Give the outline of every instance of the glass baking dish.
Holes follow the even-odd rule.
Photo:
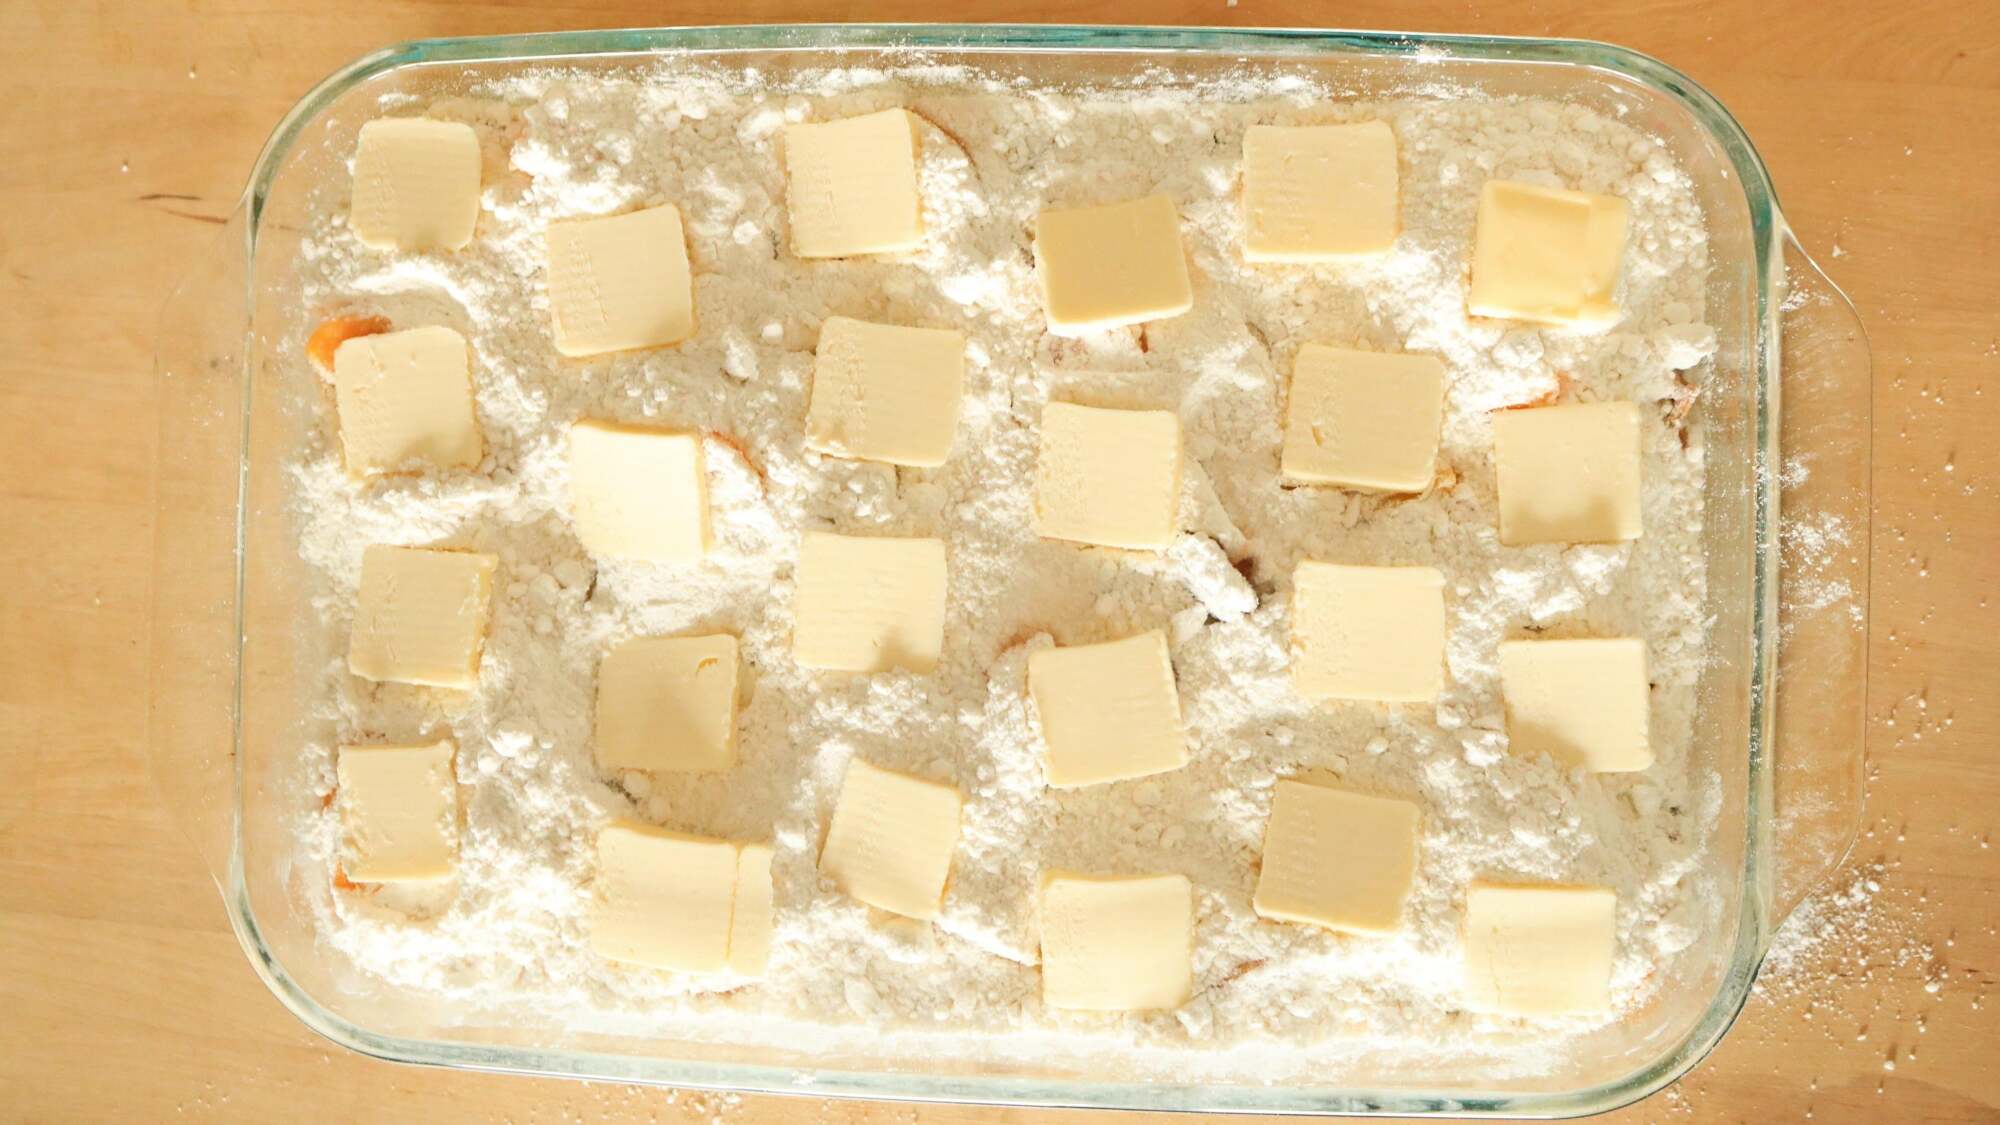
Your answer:
[[[740,1090],[937,1101],[1291,1113],[1577,1116],[1639,1100],[1686,1072],[1720,1039],[1743,1003],[1776,924],[1850,845],[1859,819],[1868,510],[1869,364],[1853,309],[1803,254],[1779,211],[1767,170],[1741,128],[1714,99],[1673,68],[1630,50],[1592,42],[1318,31],[1044,26],[860,25],[649,29],[413,42],[368,55],[319,84],[276,127],[220,240],[166,307],[157,362],[163,410],[158,469],[151,747],[162,794],[199,843],[250,962],[281,1001],[318,1033],[363,1053],[417,1063]],[[279,875],[292,810],[271,779],[297,728],[298,648],[318,627],[284,507],[284,459],[302,425],[278,388],[288,272],[312,187],[343,172],[355,131],[384,97],[553,62],[586,69],[689,60],[782,74],[797,68],[913,62],[922,59],[1053,84],[1108,83],[1145,73],[1191,78],[1245,70],[1305,74],[1360,97],[1448,89],[1548,97],[1595,107],[1659,138],[1693,179],[1712,228],[1707,318],[1720,339],[1692,419],[1711,451],[1704,500],[1710,630],[1692,761],[1720,776],[1724,796],[1707,858],[1724,903],[1707,957],[1621,1022],[1582,1041],[1559,1068],[1529,1077],[1500,1075],[1478,1061],[1376,1059],[1323,1074],[1315,1084],[1193,1083],[1064,1058],[983,1062],[852,1054],[484,1026],[387,988],[358,988],[317,942],[303,889]],[[1781,522],[1801,518],[1846,528],[1849,554],[1785,560]],[[1786,602],[1783,583],[1793,578],[1813,595]]]

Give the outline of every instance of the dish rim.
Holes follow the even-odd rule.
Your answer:
[[[509,1073],[556,1075],[721,1090],[1000,1105],[1274,1113],[1569,1117],[1599,1113],[1641,1100],[1689,1071],[1720,1041],[1746,1002],[1771,929],[1773,818],[1770,802],[1777,573],[1775,455],[1780,332],[1777,316],[1787,230],[1766,166],[1741,126],[1715,98],[1681,71],[1640,51],[1594,40],[1290,28],[1227,28],[1144,25],[887,23],[804,23],[611,29],[410,40],[363,55],[320,81],[287,111],[259,153],[239,206],[244,263],[255,263],[260,218],[274,181],[303,131],[352,87],[389,71],[425,64],[527,62],[614,56],[790,50],[874,50],[1035,53],[1168,51],[1312,55],[1338,54],[1560,64],[1609,71],[1667,97],[1689,112],[1722,150],[1744,195],[1751,229],[1756,331],[1750,444],[1759,469],[1751,478],[1752,544],[1746,834],[1736,938],[1716,992],[1683,1039],[1619,1079],[1570,1090],[1547,1092],[1188,1085],[804,1068],[672,1059],[563,1048],[531,1048],[383,1035],[333,1013],[292,979],[260,932],[244,871],[240,812],[245,786],[241,746],[247,557],[242,503],[249,491],[249,378],[244,382],[234,590],[236,699],[231,722],[234,793],[225,892],[232,928],[255,969],[278,999],[307,1027],[350,1050],[391,1061]],[[256,270],[244,269],[246,307],[256,306]]]

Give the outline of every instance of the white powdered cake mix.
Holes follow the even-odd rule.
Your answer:
[[[1716,918],[1715,892],[1699,874],[1721,791],[1688,756],[1703,635],[1702,443],[1674,423],[1715,334],[1702,324],[1707,238],[1690,182],[1652,139],[1582,107],[1434,93],[1357,103],[1289,78],[1049,92],[953,70],[834,71],[782,82],[714,71],[535,72],[381,110],[473,123],[485,149],[484,205],[473,244],[456,253],[386,254],[363,249],[346,225],[346,182],[327,184],[302,246],[298,336],[338,313],[454,327],[469,340],[487,458],[474,472],[350,480],[302,349],[294,367],[315,436],[294,464],[300,552],[323,581],[324,675],[311,707],[326,740],[299,748],[299,881],[331,879],[340,831],[316,798],[332,790],[336,742],[455,735],[464,829],[455,885],[426,894],[341,888],[320,896],[322,938],[367,977],[480,1020],[889,1051],[898,1032],[921,1033],[924,1052],[1074,1058],[1113,1049],[1186,1075],[1328,1071],[1360,1054],[1425,1051],[1530,1071],[1669,983],[1679,956]],[[710,836],[776,841],[777,932],[768,976],[750,985],[627,968],[592,954],[584,931],[596,830],[618,815]],[[1250,904],[1274,781],[1308,768],[1422,807],[1421,863],[1402,932],[1369,939],[1258,919]],[[1439,485],[1414,499],[1283,484],[1277,474],[1284,389],[1296,350],[1305,342],[1435,354],[1447,369]],[[1246,125],[1374,119],[1390,121],[1401,145],[1403,235],[1384,259],[1341,266],[1246,266],[1241,252],[1240,155]],[[1195,997],[1177,1011],[1129,1016],[1054,1012],[1040,1003],[1035,889],[1044,868],[1185,873],[1195,885]],[[1631,203],[1620,325],[1595,337],[1466,318],[1465,280],[1480,184],[1492,176],[1613,194]],[[1308,704],[1291,686],[1286,652],[1291,573],[1302,559],[1439,567],[1449,606],[1446,689],[1434,705]],[[969,339],[965,395],[950,461],[930,471],[824,458],[803,449],[813,346],[832,315],[963,330]],[[1644,538],[1619,546],[1499,546],[1490,413],[1558,396],[1564,401],[1633,400],[1644,406]],[[1024,679],[1028,652],[1168,627],[1192,756],[1184,770],[1064,792],[1046,789]],[[951,581],[942,660],[934,674],[835,675],[800,668],[790,656],[794,561],[802,529],[942,537]],[[1029,523],[1037,418],[1049,398],[1177,411],[1186,437],[1180,537],[1156,556],[1037,539]],[[1604,884],[1619,895],[1613,1012],[1541,1022],[1469,1014],[1459,1006],[1463,893],[1473,877]],[[699,329],[684,345],[577,361],[555,353],[543,275],[547,224],[663,202],[685,213]],[[604,776],[591,758],[593,673],[606,648],[635,634],[739,633],[744,662],[739,766],[721,774]],[[803,262],[788,251],[779,127],[897,106],[920,114],[926,242],[910,255]],[[1643,635],[1650,663],[1655,766],[1640,774],[1588,775],[1508,752],[1494,652],[1504,637]],[[349,676],[343,657],[363,547],[372,543],[466,546],[500,556],[498,584],[478,690],[463,698]],[[705,431],[716,547],[698,566],[593,562],[568,520],[565,426],[587,416]],[[1157,193],[1177,201],[1195,287],[1185,316],[1068,340],[1047,333],[1029,245],[1037,210]],[[853,757],[957,785],[966,798],[963,837],[935,926],[876,915],[819,878],[815,860],[844,765]]]

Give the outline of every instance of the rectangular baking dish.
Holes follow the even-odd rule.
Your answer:
[[[1866,346],[1851,307],[1803,255],[1780,214],[1767,171],[1743,131],[1713,98],[1671,67],[1623,48],[1589,42],[1317,31],[1031,26],[906,25],[649,29],[413,42],[363,57],[318,85],[285,116],[258,159],[237,212],[164,313],[157,365],[163,410],[158,471],[151,744],[162,794],[199,844],[250,962],[281,1001],[318,1033],[361,1052],[406,1062],[727,1089],[919,1100],[1249,1112],[1562,1116],[1600,1112],[1641,1098],[1685,1073],[1718,1041],[1743,1003],[1776,923],[1846,850],[1858,824],[1867,543],[1869,374]],[[1000,1062],[850,1055],[485,1026],[389,989],[363,987],[317,943],[303,889],[279,874],[293,814],[271,779],[297,732],[298,648],[319,629],[284,507],[284,462],[301,426],[278,387],[288,272],[313,186],[343,174],[356,130],[388,93],[430,91],[528,66],[619,67],[636,62],[717,64],[780,75],[804,67],[939,62],[1058,85],[1117,82],[1144,73],[1191,79],[1241,71],[1304,74],[1360,97],[1453,90],[1553,98],[1595,107],[1659,138],[1694,180],[1712,229],[1707,318],[1719,337],[1692,420],[1710,449],[1704,505],[1710,630],[1693,759],[1723,782],[1707,871],[1722,899],[1713,957],[1689,967],[1647,1007],[1583,1042],[1557,1070],[1507,1077],[1469,1055],[1461,1063],[1373,1058],[1303,1085],[1188,1083],[1061,1058]],[[1851,553],[1788,574],[1780,545],[1781,518],[1827,520],[1845,528]],[[1813,596],[1785,604],[1784,578],[1810,579]]]

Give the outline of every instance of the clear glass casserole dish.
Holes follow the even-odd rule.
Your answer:
[[[151,741],[159,784],[212,866],[245,953],[275,994],[310,1027],[354,1050],[407,1062],[755,1091],[1018,1104],[1301,1113],[1575,1115],[1615,1108],[1672,1082],[1715,1045],[1740,1009],[1776,924],[1849,846],[1859,819],[1870,392],[1866,346],[1851,307],[1803,255],[1778,209],[1767,172],[1743,131],[1711,97],[1669,66],[1622,48],[1583,42],[1278,30],[916,25],[659,29],[414,42],[364,57],[322,83],[287,114],[260,156],[236,215],[165,313],[157,365],[163,406],[158,477]],[[1692,761],[1721,778],[1724,797],[1708,861],[1728,900],[1707,960],[1547,1074],[1506,1078],[1431,1059],[1334,1075],[1327,1085],[1186,1084],[1059,1059],[1001,1063],[749,1049],[700,1041],[536,1032],[466,1023],[391,988],[355,990],[315,939],[312,915],[278,871],[292,821],[272,779],[297,721],[296,647],[316,626],[285,505],[284,453],[300,436],[278,390],[281,306],[310,187],[334,174],[382,95],[554,61],[584,69],[687,59],[781,74],[796,68],[906,60],[920,57],[1049,84],[1106,83],[1161,69],[1191,77],[1248,70],[1307,74],[1363,97],[1438,87],[1555,98],[1609,112],[1663,142],[1692,178],[1711,227],[1707,319],[1719,337],[1692,420],[1711,450],[1703,502],[1709,628]],[[1787,574],[1780,525],[1803,515],[1843,522],[1852,552]],[[1786,577],[1810,578],[1816,596],[1785,603]]]

